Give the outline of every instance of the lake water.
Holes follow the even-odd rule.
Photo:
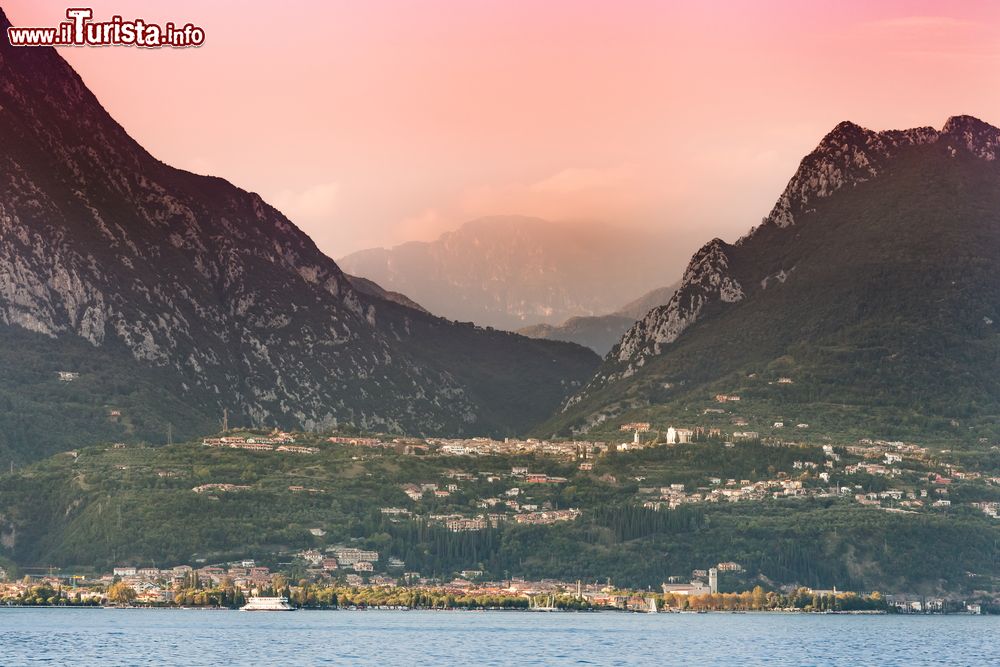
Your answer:
[[[384,611],[301,611],[290,613],[244,613],[224,611],[191,610],[11,609],[0,609],[0,666],[11,667],[22,665],[353,665],[816,665],[1000,665],[1000,617],[940,616],[852,616],[789,614],[671,614]]]

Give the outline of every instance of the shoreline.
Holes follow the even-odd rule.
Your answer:
[[[967,612],[941,613],[903,613],[880,610],[828,611],[821,612],[783,609],[777,610],[747,610],[661,611],[656,614],[640,611],[609,608],[601,609],[571,610],[553,610],[544,613],[569,614],[622,614],[642,616],[709,615],[717,616],[737,615],[832,616],[901,616],[905,617],[950,616],[991,616],[991,614],[975,614]],[[199,606],[140,606],[42,605],[0,605],[0,609],[28,609],[51,610],[58,609],[81,610],[128,611],[192,611],[239,612],[238,608]],[[543,613],[526,609],[509,609],[497,608],[475,609],[451,608],[442,609],[428,608],[354,607],[313,608],[299,607],[289,611],[322,612],[364,612],[381,611],[386,612],[503,613],[530,614]],[[266,614],[283,613],[280,611],[261,611]]]

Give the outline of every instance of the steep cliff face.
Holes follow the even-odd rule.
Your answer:
[[[825,337],[837,337],[842,349],[862,348],[856,329],[879,326],[895,335],[911,326],[917,328],[909,342],[896,340],[895,361],[908,357],[916,374],[936,366],[923,364],[912,346],[933,338],[932,322],[940,323],[940,339],[953,335],[971,348],[962,352],[977,357],[975,336],[962,338],[958,323],[979,334],[984,322],[993,322],[998,275],[991,269],[1000,251],[996,202],[1000,192],[1000,175],[996,162],[1000,130],[971,116],[951,117],[940,131],[930,128],[874,132],[848,122],[837,125],[801,163],[766,219],[732,246],[715,238],[694,255],[671,302],[653,310],[626,332],[587,387],[569,400],[556,424],[571,423],[584,430],[613,416],[682,393],[769,354],[777,355],[795,345],[808,346]],[[938,358],[940,372],[952,372],[962,363]],[[925,401],[935,392],[932,384],[915,384]],[[961,295],[952,286],[968,283],[978,276]],[[827,375],[837,372],[833,365],[823,367]],[[922,285],[923,294],[913,291],[913,285]]]
[[[903,148],[936,142],[940,134],[933,128],[927,127],[876,132],[861,127],[848,121],[839,124],[824,138],[816,149],[804,159],[763,224],[786,228],[815,210],[819,200],[829,197],[842,188],[852,187],[877,177]]]
[[[41,349],[71,339],[83,340],[99,355],[127,354],[127,364],[159,373],[157,381],[199,412],[213,414],[225,406],[247,423],[315,427],[346,421],[362,427],[427,432],[504,432],[523,427],[511,410],[519,401],[511,397],[505,410],[483,403],[486,395],[525,392],[520,384],[534,366],[542,366],[540,404],[553,404],[592,368],[591,355],[570,345],[546,344],[451,324],[367,289],[363,294],[298,228],[263,200],[224,181],[173,169],[150,156],[109,116],[71,68],[52,49],[16,48],[0,44],[0,292],[0,323],[9,335],[34,332],[31,344]],[[475,354],[453,357],[436,350],[438,339]],[[489,380],[495,362],[512,369]],[[544,416],[525,402],[526,421]],[[485,393],[478,381],[494,383]]]
[[[703,309],[712,302],[735,303],[745,298],[743,287],[731,274],[727,252],[729,245],[717,237],[698,250],[692,258],[676,290],[665,305],[656,306],[631,326],[609,353],[602,368],[582,392],[568,400],[567,407],[579,401],[590,391],[631,376],[646,364],[647,360],[660,354],[664,346],[673,342],[700,317]]]
[[[626,332],[617,348],[617,360],[631,365],[623,372],[625,377],[643,364],[645,357],[659,354],[663,345],[675,341],[690,324],[696,320],[705,304],[711,301],[736,302],[744,298],[743,287],[729,274],[729,259],[726,253],[727,244],[719,239],[714,239],[696,252],[682,277],[681,286],[666,305],[660,306],[651,311]]]

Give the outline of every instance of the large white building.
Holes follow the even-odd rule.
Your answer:
[[[686,584],[674,583],[662,583],[663,594],[698,596],[707,594],[712,592],[709,586],[701,581],[692,581]]]
[[[667,442],[673,444],[682,444],[689,443],[693,435],[693,431],[691,429],[681,428],[676,428],[672,426],[667,429]]]

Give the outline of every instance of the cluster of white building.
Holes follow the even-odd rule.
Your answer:
[[[267,436],[223,436],[203,439],[202,444],[208,447],[238,449],[252,451],[273,451],[290,453],[311,454],[317,453],[320,449],[313,447],[294,445],[295,440],[293,436],[287,433],[276,432]]]
[[[356,573],[370,573],[374,571],[376,562],[380,559],[377,551],[359,549],[354,547],[334,546],[326,548],[324,553],[314,549],[304,550],[296,555],[318,570],[327,573],[343,569],[352,570]]]
[[[726,502],[734,502],[809,496],[820,497],[833,497],[849,494],[850,490],[842,490],[838,488],[814,488],[804,487],[801,480],[787,479],[770,479],[757,481],[728,479],[712,478],[708,481],[713,487],[687,492],[684,484],[672,484],[668,486],[656,488],[640,488],[640,493],[659,495],[657,499],[644,501],[644,507],[656,510],[667,508],[672,509],[684,504],[707,502],[711,503]]]
[[[431,438],[426,440],[427,444],[435,447],[438,454],[452,456],[473,456],[535,454],[565,459],[584,458],[592,458],[608,448],[606,443],[587,441],[576,441],[554,442],[548,440],[507,438],[501,441],[488,438],[469,438],[459,439]]]

